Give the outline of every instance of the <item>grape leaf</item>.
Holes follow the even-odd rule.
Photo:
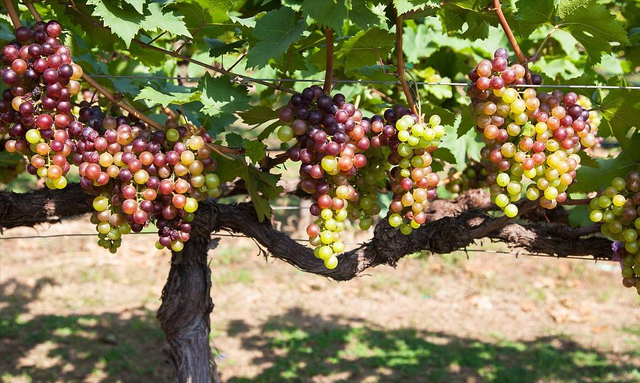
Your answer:
[[[394,35],[377,28],[366,31],[360,31],[354,36],[345,41],[338,53],[341,58],[346,61],[345,70],[350,71],[361,68],[363,66],[376,64],[379,57],[384,58],[390,53],[395,44]]]
[[[249,103],[250,99],[247,88],[238,84],[232,83],[229,76],[221,76],[214,78],[208,73],[201,79],[198,85],[198,90],[202,92],[201,97],[201,101],[203,104],[202,112],[210,116],[216,116],[222,113],[228,113],[230,114],[246,110],[250,107]]]
[[[250,125],[260,125],[269,121],[279,118],[279,111],[263,106],[255,106],[248,110],[244,112],[238,113],[241,118],[245,124]]]
[[[305,24],[304,20],[298,20],[293,10],[285,7],[269,12],[258,21],[252,35],[260,41],[251,48],[248,53],[247,62],[247,67],[263,67],[268,64],[270,59],[280,60],[283,54],[287,51],[290,45],[297,42],[305,28]]]
[[[178,36],[192,37],[189,31],[187,28],[182,16],[178,16],[172,11],[168,10],[164,12],[160,4],[156,3],[149,3],[147,9],[150,14],[146,15],[140,26],[147,31],[165,31]]]
[[[431,8],[435,7],[439,8],[439,2],[432,0],[393,0],[393,4],[399,15],[402,15],[409,12],[413,12],[427,8]]]
[[[301,7],[303,13],[303,17],[309,17],[314,20],[318,25],[330,28],[339,34],[342,34],[342,28],[349,15],[349,13],[346,0],[324,0],[320,1],[316,0],[304,0]]]
[[[352,0],[351,4],[352,8],[349,12],[349,19],[359,27],[364,30],[365,30],[378,25],[383,21],[384,15],[380,15],[375,13],[368,5],[366,0]]]
[[[640,116],[640,110],[634,108],[637,99],[633,91],[629,90],[620,89],[618,90],[610,90],[608,94],[603,100],[598,109],[602,112],[604,119],[602,122],[605,127],[609,127],[614,134],[618,137],[623,136],[630,128],[639,126]]]
[[[561,19],[559,26],[573,35],[585,49],[588,55],[593,63],[599,63],[601,59],[602,53],[612,53],[611,43],[629,44],[629,41],[622,25],[611,12],[601,5],[597,4],[595,0],[583,1],[585,0],[561,0],[557,8],[558,15]]]
[[[204,40],[209,47],[209,56],[213,58],[221,56],[225,54],[234,53],[239,52],[239,48],[243,46],[246,41],[244,40],[240,40],[230,43],[225,43],[217,39],[204,38]]]
[[[570,192],[588,192],[605,188],[610,185],[611,181],[616,177],[625,177],[627,173],[637,168],[640,162],[638,155],[634,158],[629,155],[630,152],[622,151],[616,158],[610,159],[605,159],[599,158],[594,160],[598,163],[598,167],[592,167],[584,166],[578,169],[576,181],[570,188]]]
[[[555,16],[555,11],[554,0],[518,0],[517,4],[518,12],[516,18],[518,23],[514,25],[518,28],[519,33],[523,36],[529,36],[533,30],[534,30],[542,24],[549,23],[553,23]]]
[[[230,132],[225,135],[225,139],[227,144],[229,147],[240,148],[244,147],[244,140],[240,134],[234,132]]]
[[[257,163],[266,157],[266,145],[262,141],[258,140],[245,140],[244,142],[245,154],[253,163]]]
[[[138,13],[143,14],[144,12],[143,5],[144,7],[145,1],[146,0],[124,0],[124,1],[132,6]]]
[[[166,107],[170,104],[180,105],[194,101],[199,99],[200,95],[199,92],[187,93],[181,93],[177,92],[173,93],[165,93],[157,90],[149,86],[145,86],[134,99],[136,100],[144,100],[148,101],[152,104],[160,104]]]
[[[88,0],[87,4],[95,6],[92,15],[100,18],[105,26],[111,29],[110,30],[124,41],[126,46],[129,47],[131,41],[137,34],[144,19],[141,15],[123,10],[112,3],[112,1]]]
[[[458,137],[461,137],[471,130],[475,128],[475,119],[473,116],[471,106],[463,109],[461,115],[461,120],[457,131]]]

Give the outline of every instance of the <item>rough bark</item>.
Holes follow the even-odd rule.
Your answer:
[[[211,284],[211,274],[207,261],[208,237],[196,237],[185,243],[184,249],[179,253],[173,252],[170,273],[162,293],[162,303],[157,314],[162,329],[166,337],[167,344],[163,352],[174,368],[174,380],[181,383],[208,383],[212,381],[219,382],[215,364],[212,358],[209,341],[210,325],[210,314],[213,309],[214,305],[210,296]]]
[[[89,197],[83,192],[78,184],[71,184],[62,190],[51,190],[47,188],[26,193],[0,192],[0,230],[10,228],[22,226],[32,226],[39,223],[54,223],[59,221],[64,218],[70,218],[90,212],[91,212],[91,206],[88,202]]]

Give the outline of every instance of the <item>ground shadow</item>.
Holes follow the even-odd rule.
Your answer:
[[[228,332],[241,339],[243,348],[262,353],[251,362],[264,368],[258,376],[251,378],[232,378],[229,383],[252,382],[298,382],[323,381],[322,377],[332,375],[330,381],[349,382],[463,382],[528,383],[553,381],[558,382],[640,382],[640,363],[637,359],[611,358],[595,350],[584,348],[567,338],[548,336],[525,342],[498,341],[490,343],[439,332],[421,331],[409,328],[390,330],[357,320],[339,316],[327,318],[309,315],[294,309],[282,315],[270,318],[260,329],[259,335],[242,321],[231,322]]]
[[[81,382],[90,377],[101,382],[155,382],[168,381],[172,373],[160,352],[164,343],[164,336],[153,313],[143,308],[126,312],[109,312],[97,315],[30,315],[28,308],[30,302],[37,300],[41,290],[55,281],[42,277],[33,287],[11,279],[0,284],[0,382],[15,378],[31,382]]]

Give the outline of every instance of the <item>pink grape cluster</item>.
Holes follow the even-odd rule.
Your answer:
[[[139,232],[150,223],[155,223],[159,237],[156,247],[160,249],[165,247],[181,252],[185,242],[190,238],[191,224],[199,202],[209,196],[216,197],[220,195],[219,178],[213,173],[217,166],[206,143],[212,142],[208,134],[188,126],[180,126],[173,120],[167,121],[166,130],[153,132],[142,122],[122,116],[101,118],[99,110],[84,107],[80,112],[81,120],[91,125],[102,124],[100,131],[88,126],[83,129],[74,158],[74,163],[78,165],[81,177],[80,184],[86,191],[97,196],[92,201],[95,212],[93,220],[100,235],[99,244],[113,252],[120,246],[122,235],[132,232]]]
[[[590,218],[593,222],[602,223],[601,228],[602,233],[616,242],[614,249],[614,254],[622,262],[622,269],[623,285],[628,288],[635,287],[640,295],[640,171],[631,171],[625,178],[617,177],[613,179],[610,186],[589,202]]]
[[[327,96],[319,86],[313,86],[304,90],[301,94],[293,95],[287,106],[280,111],[280,119],[284,124],[278,131],[278,137],[286,143],[295,137],[297,144],[288,150],[289,159],[302,162],[300,172],[302,189],[313,196],[313,204],[310,209],[312,215],[319,217],[315,222],[307,227],[310,242],[315,248],[315,254],[324,261],[326,267],[332,269],[336,267],[338,262],[336,255],[344,251],[345,246],[340,234],[345,228],[349,205],[358,201],[359,196],[355,189],[349,182],[356,174],[358,169],[363,168],[367,163],[367,159],[363,152],[370,148],[371,143],[367,135],[372,125],[353,104],[347,103],[343,95],[338,94],[333,97]]]
[[[580,162],[579,151],[595,146],[598,121],[596,116],[589,113],[586,99],[571,92],[565,94],[559,90],[537,93],[535,89],[519,87],[525,83],[526,70],[522,65],[516,64],[508,66],[508,52],[502,48],[496,51],[492,60],[482,60],[469,76],[473,82],[467,90],[472,99],[471,107],[477,128],[482,135],[485,145],[481,152],[487,170],[492,200],[511,218],[518,214],[516,203],[524,193],[529,200],[538,201],[542,207],[551,209],[568,198],[566,190],[574,181]],[[533,84],[541,84],[540,75],[531,75]]]
[[[4,145],[6,151],[22,153],[29,158],[28,172],[44,178],[48,187],[54,189],[64,188],[68,184],[65,176],[70,169],[69,157],[74,147],[73,138],[79,134],[72,111],[72,97],[78,94],[81,87],[78,81],[83,73],[82,68],[71,60],[69,48],[62,44],[59,38],[62,31],[61,26],[55,21],[37,23],[31,28],[22,26],[15,31],[15,40],[3,48],[0,60],[5,67],[1,71],[2,82],[10,88],[3,91],[0,103],[0,134],[8,133],[10,138]]]

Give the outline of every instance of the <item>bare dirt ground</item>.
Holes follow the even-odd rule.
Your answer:
[[[210,252],[214,304],[211,340],[223,381],[234,382],[608,382],[640,382],[640,300],[635,292],[622,288],[617,264],[476,253],[429,257],[422,255],[405,258],[396,269],[385,267],[370,270],[370,275],[342,284],[297,271],[283,262],[263,258],[251,240],[222,239],[218,248]],[[0,240],[0,382],[170,382],[170,369],[160,353],[164,339],[154,315],[169,268],[170,253],[153,249],[154,235],[127,236],[119,253],[114,256],[94,245],[95,237]],[[72,232],[93,233],[93,228],[84,219],[60,225],[5,231],[4,237]]]

